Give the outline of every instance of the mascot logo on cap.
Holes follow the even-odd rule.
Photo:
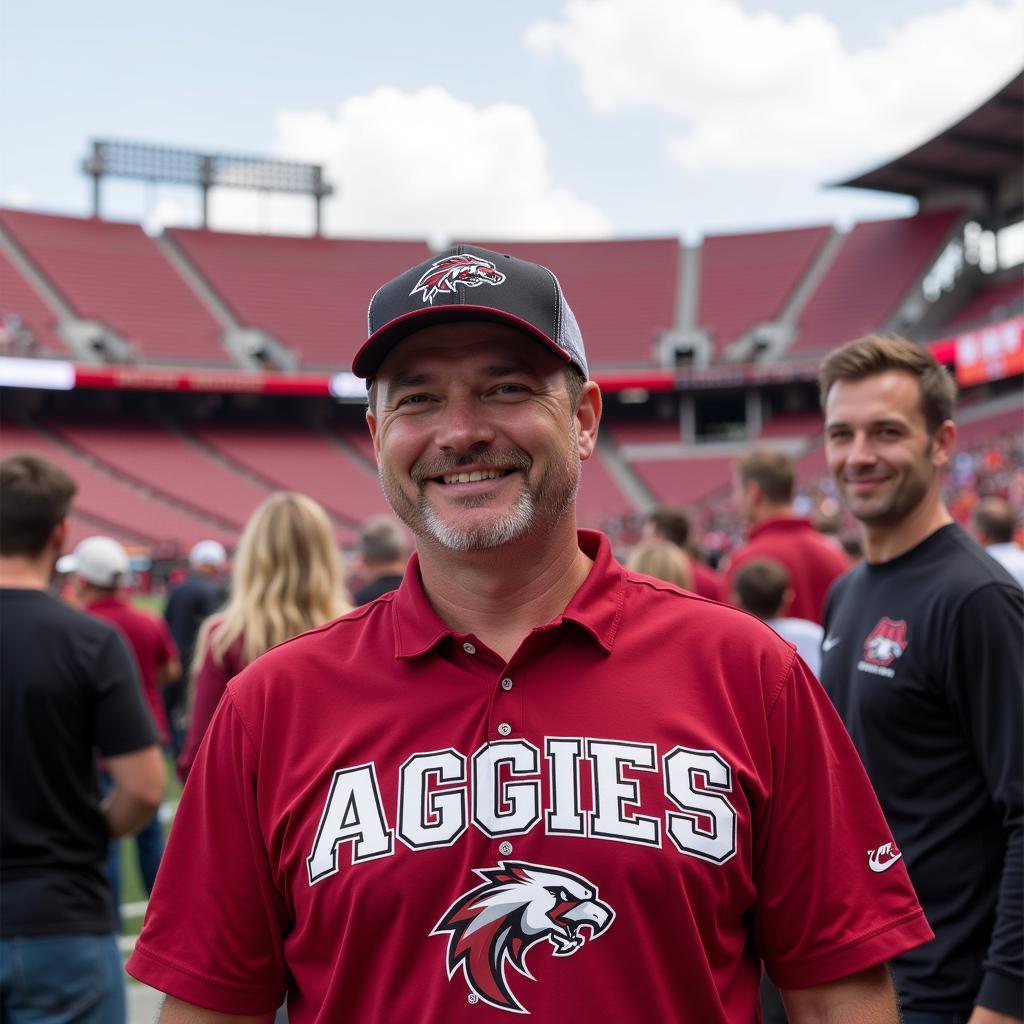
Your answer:
[[[470,1001],[481,1000],[496,1008],[516,1013],[529,1013],[510,991],[504,972],[507,963],[524,976],[533,980],[525,964],[526,953],[536,944],[547,938],[556,957],[570,956],[582,948],[587,940],[579,929],[589,928],[591,940],[606,930],[615,918],[614,909],[597,899],[597,888],[580,876],[551,867],[503,860],[497,868],[474,870],[485,882],[457,899],[430,934],[450,933],[447,954],[447,967],[449,979],[461,968],[470,989]]]
[[[458,285],[475,288],[483,284],[495,286],[504,283],[506,276],[497,270],[494,263],[475,255],[462,254],[447,256],[435,261],[420,279],[410,295],[422,293],[422,302],[432,304],[435,296],[454,293]]]

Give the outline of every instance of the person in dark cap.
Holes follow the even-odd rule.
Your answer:
[[[474,246],[458,246],[384,283],[369,303],[369,338],[356,356],[353,370],[369,382],[367,416],[385,496],[418,543],[398,590],[269,652],[231,681],[183,793],[170,843],[128,972],[168,994],[162,1022],[268,1021],[286,991],[291,1024],[341,1020],[473,1024],[528,1012],[535,1021],[618,1020],[719,1024],[755,1020],[762,960],[782,987],[793,1021],[896,1024],[897,1012],[884,961],[931,937],[901,864],[875,875],[863,852],[892,841],[857,756],[826,696],[792,649],[755,618],[620,566],[603,534],[577,529],[575,501],[583,463],[593,455],[601,412],[600,388],[590,379],[581,333],[554,274],[540,266]]]

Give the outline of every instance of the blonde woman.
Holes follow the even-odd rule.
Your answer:
[[[691,560],[678,546],[669,541],[661,539],[652,539],[638,544],[632,549],[626,564],[630,570],[666,581],[687,590],[694,590],[694,576]]]
[[[234,559],[229,600],[224,609],[206,620],[199,633],[194,660],[194,685],[187,739],[177,765],[178,776],[185,781],[199,746],[229,680],[252,661],[277,644],[339,616],[351,609],[330,521],[320,504],[301,493],[279,492],[266,499],[251,516],[242,533]]]

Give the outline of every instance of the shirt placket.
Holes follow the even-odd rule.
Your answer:
[[[525,690],[521,674],[516,667],[518,655],[507,663],[472,636],[458,638],[465,656],[478,662],[477,672],[485,677],[490,690],[485,716],[484,729],[487,743],[501,747],[505,742],[525,738]],[[510,858],[515,854],[517,834],[504,835],[497,834],[489,840],[490,855],[496,860]],[[501,778],[508,782],[508,771],[502,771]],[[500,821],[495,831],[500,833],[502,829]],[[538,762],[538,781],[541,766]],[[500,791],[497,798],[501,804]],[[505,786],[499,785],[499,791]]]

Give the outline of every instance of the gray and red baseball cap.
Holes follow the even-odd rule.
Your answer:
[[[543,266],[475,246],[458,245],[415,266],[380,287],[371,299],[368,311],[368,338],[355,356],[352,369],[357,378],[372,378],[392,348],[411,333],[435,324],[456,321],[487,321],[511,325],[578,368],[587,379],[589,374],[581,333],[555,274]]]

